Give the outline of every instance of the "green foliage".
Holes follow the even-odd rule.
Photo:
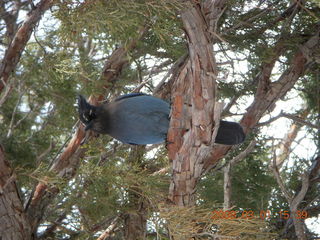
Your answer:
[[[144,28],[148,29],[141,41],[137,42],[137,47],[128,54],[129,63],[118,76],[110,97],[130,92],[149,77],[149,81],[141,91],[150,93],[162,76],[151,73],[155,66],[167,61],[165,65],[159,68],[159,72],[166,73],[174,62],[188,52],[180,15],[186,5],[183,1],[123,0],[69,0],[58,2],[52,9],[48,22],[39,25],[23,53],[17,69],[10,80],[13,86],[10,96],[0,109],[0,141],[6,152],[6,157],[17,174],[25,201],[39,180],[59,188],[60,192],[46,211],[42,224],[45,228],[62,215],[66,216],[52,239],[96,239],[98,233],[108,227],[94,228],[105,220],[120,215],[120,229],[113,238],[121,240],[125,214],[138,212],[141,202],[146,205],[148,219],[153,218],[153,224],[148,224],[148,232],[160,231],[164,239],[168,239],[166,219],[189,223],[198,231],[199,225],[191,210],[188,219],[168,212],[166,218],[160,216],[160,205],[166,201],[170,178],[170,164],[164,146],[149,150],[123,145],[107,136],[100,136],[81,147],[86,150],[77,173],[72,180],[62,179],[49,170],[52,161],[60,155],[73,133],[78,117],[75,98],[78,93],[88,96],[99,92],[105,94],[105,89],[97,87],[106,59],[120,46],[126,46]],[[244,99],[244,104],[237,106],[243,113],[248,106],[258,84],[254,80],[263,65],[275,56],[274,43],[282,36],[283,53],[274,74],[275,78],[288,67],[296,49],[314,33],[319,14],[318,1],[308,1],[292,20],[279,18],[293,1],[254,1],[228,1],[226,10],[220,19],[217,34],[227,42],[214,44],[223,53],[222,62],[235,60],[245,62],[249,69],[245,72],[233,66],[219,66],[219,72],[233,73],[232,80],[218,79],[218,99],[229,100],[236,96]],[[288,205],[267,166],[270,159],[270,137],[258,133],[259,142],[253,152],[232,169],[232,203],[239,209],[258,211],[269,209],[274,212],[288,209]],[[211,171],[202,178],[198,186],[197,199],[200,215],[207,217],[203,209],[211,210],[223,204],[223,175],[221,171]],[[308,121],[319,124],[319,65],[315,63],[297,85],[295,89],[304,100],[311,112]],[[300,173],[310,166],[296,158],[294,166],[283,170],[282,175],[286,185],[294,192],[300,185]],[[315,184],[309,191],[303,207],[320,195]],[[224,159],[224,164],[246,148],[244,143]],[[318,130],[305,127],[314,137],[314,142],[319,141]],[[169,169],[164,175],[153,174],[161,169]],[[234,229],[240,222],[232,222]],[[1,27],[0,36],[6,36]]]
[[[277,185],[268,169],[268,160],[267,149],[264,148],[263,145],[257,144],[256,148],[251,154],[238,164],[231,169],[232,183],[232,204],[236,207],[235,209],[253,210],[255,212],[259,212],[260,210],[264,210],[268,208],[268,202],[270,198],[271,190]],[[223,171],[215,171],[214,174],[205,176],[202,180],[200,186],[200,197],[205,205],[216,203],[216,207],[223,203]],[[243,146],[231,155],[229,156],[228,161],[240,152],[243,151],[245,146]]]
[[[172,26],[171,22],[176,19],[176,14],[183,5],[177,1],[154,1],[150,0],[142,1],[119,1],[115,0],[111,1],[87,1],[82,4],[81,1],[73,1],[64,1],[59,4],[59,10],[55,12],[55,16],[61,20],[61,31],[63,39],[70,40],[75,40],[82,35],[86,35],[95,38],[98,36],[103,39],[107,39],[109,44],[113,44],[125,43],[130,39],[137,37],[138,29],[145,25],[151,24],[153,30],[157,37],[165,42],[168,36],[172,35]]]

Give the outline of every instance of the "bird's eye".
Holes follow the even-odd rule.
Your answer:
[[[89,122],[89,120],[86,116],[86,114],[82,114],[83,119],[88,122]]]
[[[91,110],[93,109],[90,109],[89,114],[90,118],[93,119],[96,117],[95,113]]]

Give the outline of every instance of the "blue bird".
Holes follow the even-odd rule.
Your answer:
[[[80,95],[78,97],[78,105],[79,117],[81,121],[85,126],[85,130],[91,130],[103,134],[107,134],[126,144],[144,145],[149,144],[154,144],[163,142],[166,138],[169,126],[169,122],[170,106],[167,102],[155,97],[141,93],[133,93],[121,96],[114,101],[109,103],[105,103],[99,106],[94,106],[88,103],[84,97]],[[233,145],[238,144],[244,141],[245,135],[242,128],[238,123],[225,121],[220,121],[220,126],[215,141],[216,143],[228,145]]]

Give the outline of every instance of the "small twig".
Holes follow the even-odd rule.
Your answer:
[[[47,239],[51,233],[53,233],[58,227],[59,226],[61,225],[63,221],[66,217],[67,213],[64,211],[63,213],[58,216],[56,220],[43,231],[40,236],[37,237],[37,239]]]
[[[173,64],[173,66],[171,68],[158,84],[154,89],[153,91],[153,95],[154,95],[158,92],[165,82],[169,77],[172,73],[174,73],[185,60],[187,56],[187,54],[186,54],[182,56]]]
[[[311,128],[320,129],[320,126],[313,124],[297,116],[285,113],[282,113],[283,117],[285,117],[297,122],[304,125],[311,127]]]
[[[254,140],[252,140],[244,151],[243,151],[235,157],[229,162],[231,166],[233,166],[244,159],[245,158],[253,151],[256,144],[256,141]]]
[[[275,116],[264,122],[259,123],[258,122],[257,127],[259,127],[263,126],[268,125],[273,122],[282,117],[284,117],[290,119],[303,125],[309,126],[309,127],[317,129],[320,129],[320,126],[316,125],[305,120],[295,115],[289,114],[282,111],[281,111],[279,115]]]
[[[230,115],[230,110],[231,108],[236,102],[240,96],[241,95],[236,95],[232,97],[230,102],[225,106],[221,115],[224,116],[228,115],[229,113]]]
[[[116,217],[115,218],[110,225],[97,239],[98,240],[104,240],[112,234],[116,228],[118,220],[119,220],[119,217],[118,216]]]
[[[252,140],[244,151],[243,151],[235,157],[229,161],[224,163],[224,164],[216,169],[218,171],[222,170],[225,167],[229,164],[231,163],[233,167],[233,165],[234,165],[245,158],[246,157],[252,152],[256,144],[256,141],[254,140]],[[207,173],[211,168],[204,172]]]
[[[139,92],[143,86],[144,86],[152,80],[152,75],[160,73],[163,67],[171,63],[171,60],[166,60],[168,61],[165,61],[157,66],[152,67],[152,68],[149,73],[146,79],[147,80],[142,81],[132,92]],[[168,74],[167,72],[166,77]]]
[[[272,160],[273,162],[272,166],[270,163],[270,166],[272,170],[278,184],[282,192],[289,203],[291,203],[293,197],[291,193],[289,192],[284,184],[280,175],[279,170],[276,163],[276,154],[274,150],[273,156],[274,155]]]
[[[171,167],[165,167],[157,171],[152,173],[151,176],[163,175],[167,173],[168,173],[168,172],[170,168]]]
[[[9,94],[13,88],[12,84],[9,82],[5,85],[3,86],[5,86],[5,90],[2,94],[0,100],[0,108],[8,98],[9,96]]]
[[[11,117],[10,123],[8,129],[7,138],[9,138],[12,134],[14,127],[14,121],[16,113],[17,113],[18,107],[20,104],[22,98],[25,91],[21,91],[20,86],[19,88],[19,96],[16,104],[13,110]]]
[[[38,156],[37,155],[36,161],[37,165],[41,162],[44,157],[51,152],[51,151],[55,146],[55,144],[51,139],[49,147],[43,152]]]

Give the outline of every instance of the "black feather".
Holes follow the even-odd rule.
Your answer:
[[[242,143],[245,139],[245,135],[243,131],[243,129],[239,123],[226,121],[221,120],[217,135],[215,140],[215,144],[216,143],[227,145],[234,145]]]

